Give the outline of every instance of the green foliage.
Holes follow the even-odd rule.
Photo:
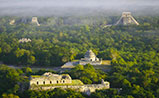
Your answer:
[[[32,69],[28,67],[23,67],[25,68],[21,68],[21,69],[23,72],[24,73],[28,76],[31,75],[32,71]]]
[[[29,24],[17,23],[11,26],[8,22],[9,17],[0,17],[0,61],[6,64],[16,65],[35,66],[45,66],[43,67],[52,66],[61,66],[66,62],[71,61],[82,58],[84,54],[88,49],[92,49],[98,57],[102,58],[105,60],[112,60],[112,68],[110,72],[106,73],[95,69],[89,64],[84,66],[80,65],[77,66],[69,72],[72,78],[77,79],[81,79],[85,83],[100,83],[100,79],[105,79],[109,81],[111,85],[111,88],[123,88],[118,94],[118,91],[113,89],[104,91],[100,91],[92,94],[91,98],[148,98],[159,97],[159,70],[159,16],[144,16],[134,17],[139,21],[140,25],[138,26],[133,25],[129,26],[117,26],[105,27],[105,23],[115,23],[119,18],[115,16],[111,17],[100,16],[100,18],[95,16],[89,17],[68,17],[40,17],[39,20],[42,26],[38,27]],[[41,70],[37,72],[31,72],[30,68],[16,70],[2,65],[0,68],[0,94],[7,93],[3,96],[13,96],[7,94],[16,94],[18,88],[17,82],[21,81],[20,76],[25,75],[36,74],[40,75],[47,71],[45,70]],[[59,89],[56,89],[52,91],[44,91],[40,92],[34,91],[26,91],[25,96],[28,98],[46,98],[52,96],[51,98],[58,98],[60,97],[65,98],[84,97],[80,93],[69,90],[67,91]],[[18,40],[25,37],[30,39],[33,41],[26,43],[19,43]],[[21,18],[17,17],[15,18],[18,20]],[[23,98],[23,95],[19,96]]]
[[[117,98],[120,98],[120,96],[118,95],[118,92],[117,89],[99,90],[91,94],[91,98],[116,98],[117,97]],[[118,96],[118,97],[117,96]]]
[[[158,41],[158,25],[156,20],[159,20],[158,17],[138,17],[137,21],[138,20],[141,22],[139,26],[115,26],[103,28],[106,22],[113,23],[118,17],[99,17],[85,17],[40,17],[39,21],[42,25],[39,27],[33,26],[26,24],[17,23],[11,26],[6,22],[9,20],[9,17],[4,17],[0,18],[3,22],[1,22],[0,29],[4,33],[0,32],[1,43],[0,41],[0,60],[7,64],[25,65],[46,66],[62,66],[65,62],[74,60],[75,59],[80,59],[83,55],[86,50],[91,48],[98,56],[104,59],[114,59],[118,57],[121,53],[121,51],[126,51],[132,53],[145,52],[149,50],[153,52],[159,50]],[[30,38],[33,42],[23,43],[19,43],[18,40],[25,37]],[[19,20],[19,17],[14,18]],[[53,23],[52,25],[49,23]]]
[[[28,91],[24,92],[24,96],[21,97],[25,98],[85,98],[80,92],[76,92],[76,91],[70,89],[64,90],[60,88],[55,88],[54,90],[48,91],[40,91],[42,92],[36,91]]]
[[[101,81],[101,79],[105,79],[106,78],[106,74],[103,72],[99,70],[95,70],[93,66],[89,64],[85,65],[84,66],[82,65],[78,65],[74,68],[70,70],[72,71],[69,71],[69,73],[73,79],[79,79],[85,84],[100,83]]]
[[[7,65],[0,65],[0,89],[1,87],[0,91],[0,95],[3,93],[16,93],[18,91],[19,87],[19,85],[17,83],[21,81],[21,77],[20,77],[18,72],[14,69],[6,66]]]
[[[12,94],[4,94],[3,93],[2,98],[19,98],[19,96]]]

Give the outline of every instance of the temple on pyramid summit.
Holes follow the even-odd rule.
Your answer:
[[[136,25],[139,25],[139,23],[132,17],[131,12],[123,12],[121,17],[117,22],[115,25],[134,25],[132,24]]]
[[[39,21],[38,23],[38,18],[36,17],[32,17],[31,23],[36,25],[39,26],[40,26]]]

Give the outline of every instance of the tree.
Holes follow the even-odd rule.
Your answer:
[[[4,94],[3,93],[2,98],[19,98],[19,96],[12,94]]]
[[[106,74],[105,73],[100,71],[101,70],[95,70],[93,66],[89,64],[85,64],[87,65],[82,66],[84,65],[78,65],[70,71],[68,72],[71,76],[72,78],[79,79],[84,83],[86,84],[97,83],[101,83],[101,79],[105,79],[106,78]]]
[[[0,89],[1,87],[0,91],[0,95],[5,92],[6,93],[16,93],[19,87],[20,86],[16,84],[19,82],[20,82],[21,78],[19,75],[19,74],[15,69],[8,67],[5,65],[0,65]]]

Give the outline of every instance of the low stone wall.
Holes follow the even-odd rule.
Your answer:
[[[37,79],[33,79],[30,81],[30,85],[34,84],[41,85],[47,84],[45,85],[50,84],[65,84],[72,83],[72,80],[66,79],[58,80],[54,80],[42,78],[41,77]]]
[[[34,85],[30,86],[30,89],[33,90],[51,90],[57,88],[61,88],[65,89],[69,88],[82,92],[89,94],[89,93],[94,92],[97,90],[105,89],[109,89],[109,87],[110,89],[109,84],[90,84],[88,85],[78,85],[70,86],[72,85],[62,86],[40,86]]]
[[[102,63],[102,61],[79,61],[79,64],[82,65],[90,64],[93,65],[101,65]]]

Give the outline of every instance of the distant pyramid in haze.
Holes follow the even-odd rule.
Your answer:
[[[13,19],[10,19],[9,24],[12,25],[21,23],[28,24],[32,24],[37,26],[41,26],[40,25],[38,21],[38,18],[37,17],[27,18],[29,17],[24,17],[22,18],[17,20]]]
[[[11,19],[9,22],[10,25],[14,25],[15,23],[15,19]]]
[[[33,24],[37,24],[35,25],[40,26],[39,21],[38,23],[38,18],[36,17],[32,17],[31,23]]]
[[[115,25],[133,25],[131,24],[139,25],[139,23],[132,17],[131,12],[123,12],[121,17],[117,22]]]

